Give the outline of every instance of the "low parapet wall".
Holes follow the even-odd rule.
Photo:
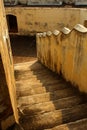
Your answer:
[[[38,32],[42,32],[50,30],[53,31],[53,30],[58,28],[61,31],[62,28],[66,26],[71,29],[78,23],[82,24],[83,25],[87,25],[83,23],[87,23],[87,9],[85,8],[66,8],[50,7],[21,7],[17,6],[15,7],[6,7],[5,9],[7,17],[8,15],[7,21],[10,32],[14,32],[15,29],[18,28],[17,31],[18,31],[17,34],[20,35],[28,35],[32,34],[33,35],[37,33]],[[14,17],[9,17],[9,15],[14,16],[16,17],[17,27],[13,26],[14,24],[15,26],[15,19],[13,22],[12,18]],[[11,24],[12,22],[12,26]]]
[[[58,74],[62,73],[62,74],[66,80],[71,82],[72,83],[76,86],[78,86],[80,91],[85,92],[87,93],[87,28],[79,24],[78,24],[72,29],[74,30],[71,30],[65,27],[61,32],[57,30],[56,30],[53,32],[50,31],[42,33],[38,33],[37,36],[37,54],[38,58],[42,63],[55,72],[60,73]]]

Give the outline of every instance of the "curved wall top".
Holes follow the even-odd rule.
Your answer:
[[[41,37],[41,36],[45,36],[43,37],[47,36],[51,36],[52,34],[56,36],[57,36],[61,33],[65,34],[66,35],[70,34],[73,30],[75,30],[81,33],[87,33],[87,28],[80,24],[78,24],[74,26],[72,30],[68,29],[70,28],[65,27],[61,30],[63,31],[55,30],[52,32],[53,31],[49,31],[41,33],[37,33],[37,35]]]

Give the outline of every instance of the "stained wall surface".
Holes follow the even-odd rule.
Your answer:
[[[63,77],[68,81],[69,81],[73,84],[78,87],[81,92],[86,92],[87,94],[87,78],[86,80],[87,74],[87,28],[79,24],[78,23],[73,29],[74,30],[70,30],[67,28],[63,28],[62,32],[60,32],[57,30],[56,30],[53,32],[48,31],[46,34],[46,32],[38,34],[37,35],[37,54],[38,58],[42,63],[55,72],[60,73],[58,74],[62,73]]]
[[[18,122],[17,103],[16,105],[16,91],[15,84],[14,73],[13,62],[11,50],[9,37],[8,32],[8,30],[6,22],[5,10],[3,5],[3,1],[1,0],[0,3],[0,19],[1,17],[0,24],[0,93],[1,91],[0,96],[1,96],[0,98],[0,102],[2,97],[3,100],[1,105],[0,103],[0,109],[1,109],[3,104],[6,104],[4,105],[8,108],[4,111],[3,110],[3,114],[2,113],[0,110],[0,117],[1,115],[0,121],[0,125],[2,129],[3,130],[4,130],[15,123],[15,121]],[[4,114],[4,117],[3,115]]]
[[[79,24],[84,24],[84,21],[87,20],[87,9],[79,8],[66,8],[50,7],[18,7],[14,6],[16,7],[5,7],[6,11],[6,15],[15,15],[17,19],[18,29],[18,33],[22,35],[27,35],[31,33],[42,32],[49,30],[52,31],[55,29],[59,29],[60,30],[65,26],[70,28],[71,30],[76,24],[81,23]]]

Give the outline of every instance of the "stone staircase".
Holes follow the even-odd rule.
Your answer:
[[[23,130],[86,130],[87,128],[87,99],[86,95],[79,93],[79,91],[68,82],[67,82],[60,76],[54,73],[37,61],[35,61],[37,60],[25,63],[15,64],[15,71],[16,85],[17,95],[18,107],[20,119],[20,125]]]

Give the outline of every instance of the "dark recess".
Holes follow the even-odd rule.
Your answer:
[[[16,16],[12,15],[8,15],[6,16],[7,20],[8,29],[10,33],[17,33],[18,31],[17,19]]]

